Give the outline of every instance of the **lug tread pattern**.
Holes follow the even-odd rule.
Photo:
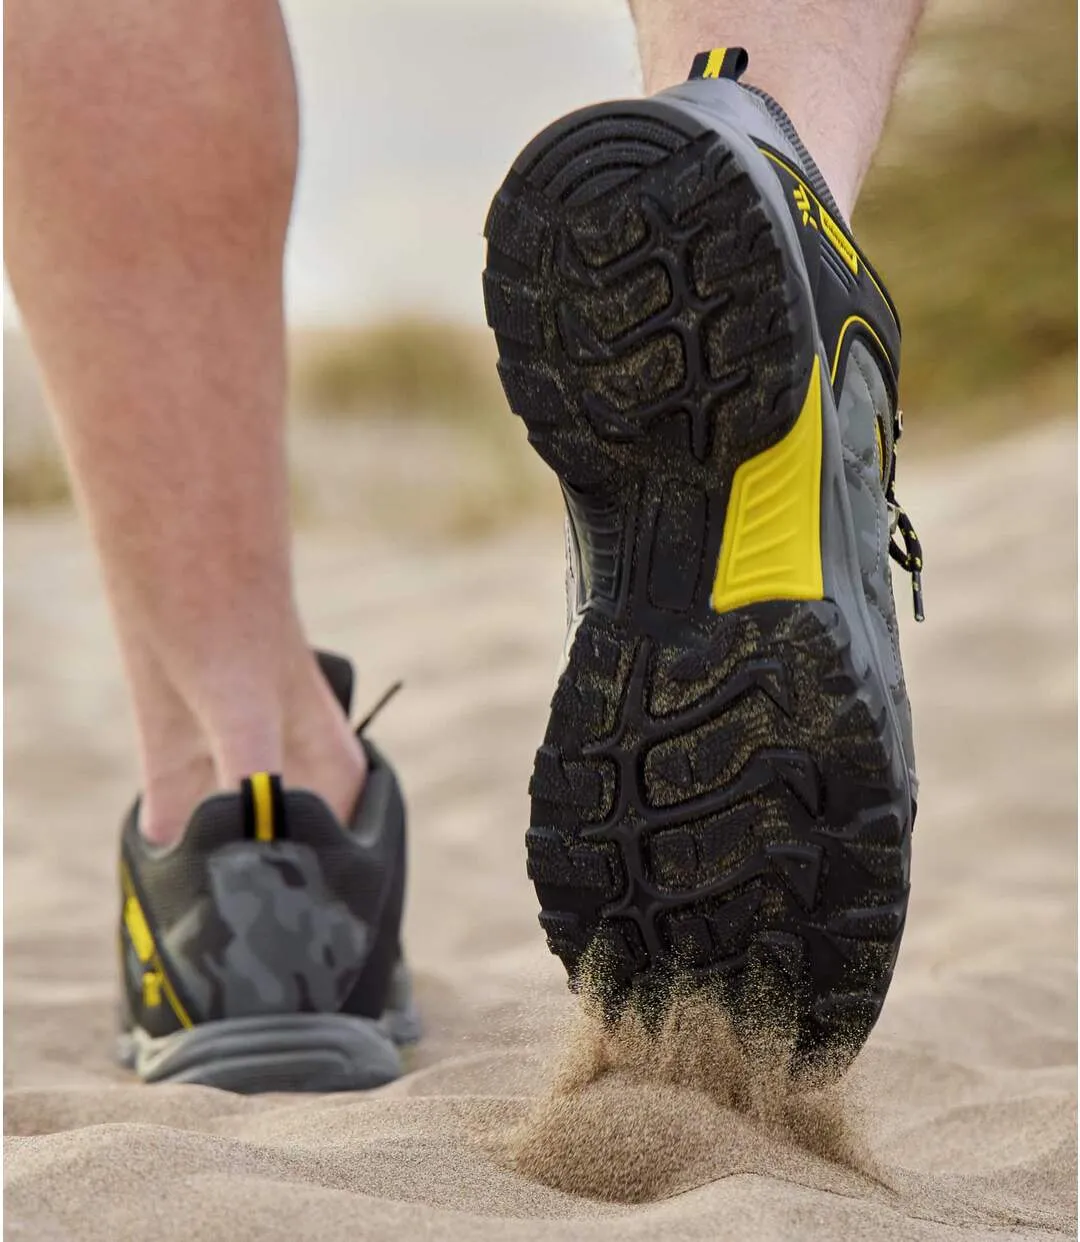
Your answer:
[[[640,972],[691,972],[704,983],[722,981],[730,990],[746,984],[752,963],[789,991],[794,984],[808,999],[799,1030],[802,1051],[810,1056],[841,1047],[856,1051],[869,1033],[891,976],[906,913],[910,824],[898,797],[900,752],[889,732],[877,689],[854,673],[844,619],[832,603],[763,604],[724,618],[743,632],[736,646],[754,653],[713,695],[697,699],[684,711],[655,717],[647,706],[655,696],[650,674],[659,666],[647,641],[601,674],[590,653],[610,649],[618,623],[590,614],[585,617],[553,701],[553,710],[533,781],[533,823],[559,821],[565,833],[554,865],[550,835],[529,829],[528,866],[546,915],[559,914],[558,937],[550,940],[573,978],[599,935],[620,988],[627,992]],[[579,758],[618,773],[608,785],[594,779],[589,805],[543,776],[555,762],[572,771]],[[592,719],[565,723],[560,705],[585,701],[566,691],[579,680],[607,685],[590,701],[605,705]],[[779,664],[796,689],[786,709],[757,680],[754,669]],[[580,848],[605,849],[603,860],[573,854]],[[725,691],[732,681],[752,687],[733,697]],[[667,771],[651,760],[657,754],[668,758]],[[608,808],[601,817],[601,788]]]
[[[742,461],[776,443],[795,424],[816,352],[808,290],[793,270],[780,229],[741,159],[719,135],[671,106],[645,102],[597,106],[559,121],[525,149],[496,196],[487,221],[486,313],[498,340],[503,387],[533,446],[560,478],[577,534],[587,597],[534,768],[527,854],[549,944],[578,986],[587,962],[603,962],[604,1000],[614,1012],[657,981],[690,974],[736,1009],[762,978],[794,1004],[798,1052],[808,1058],[855,1055],[876,1019],[892,972],[906,911],[911,820],[900,750],[879,684],[853,657],[848,622],[832,602],[770,601],[717,616],[708,605],[732,475]]]

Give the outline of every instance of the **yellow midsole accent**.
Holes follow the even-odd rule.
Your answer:
[[[712,608],[718,613],[770,599],[819,599],[823,597],[820,533],[820,505],[822,438],[821,365],[816,355],[806,396],[798,418],[786,436],[775,445],[743,463],[736,469],[726,515],[722,545],[711,597]]]
[[[189,1028],[194,1024],[172,986],[157,951],[153,936],[134,890],[126,865],[121,862],[121,885],[125,900],[123,919],[141,962],[151,964],[152,970],[143,974],[144,1002],[150,1005],[159,1003],[159,989],[164,992],[175,1015],[183,1027]],[[147,982],[150,975],[154,978]]]
[[[273,806],[269,773],[261,772],[250,776],[255,814],[255,839],[264,842],[274,840]]]

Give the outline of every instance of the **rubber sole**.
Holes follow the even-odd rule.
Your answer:
[[[165,1082],[199,1084],[239,1093],[284,1092],[326,1092],[372,1089],[397,1079],[403,1071],[399,1047],[418,1041],[421,1031],[407,970],[399,965],[393,981],[390,1007],[379,1021],[345,1014],[313,1013],[262,1016],[211,1021],[166,1036],[154,1038],[138,1027],[124,1032],[119,1037],[117,1059],[149,1083]]]
[[[819,463],[810,507],[737,501],[751,472],[762,501],[804,487],[814,448],[801,445],[820,354],[809,291],[775,211],[738,145],[671,104],[637,100],[585,109],[549,127],[522,152],[491,205],[484,286],[488,321],[496,333],[503,387],[533,446],[559,477],[571,516],[575,553],[588,586],[532,776],[528,865],[541,905],[540,923],[574,983],[596,992],[612,1015],[631,1002],[651,1013],[686,982],[713,990],[748,1033],[777,1023],[789,1030],[798,1064],[842,1066],[861,1047],[876,1020],[893,970],[906,912],[911,811],[899,739],[880,672],[852,649],[867,650],[865,621],[815,591],[811,552],[822,555],[817,503],[825,504]],[[737,536],[746,555],[736,573],[730,545]],[[796,473],[765,463],[798,458]],[[775,539],[751,533],[763,520]]]

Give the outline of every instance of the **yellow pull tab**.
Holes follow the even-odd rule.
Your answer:
[[[694,58],[688,80],[703,79],[719,79],[724,78],[735,81],[739,79],[745,71],[749,62],[748,52],[740,47],[719,47],[700,53]]]
[[[268,842],[275,840],[275,814],[272,778],[268,772],[260,772],[252,775],[248,781],[250,792],[254,831],[254,838],[258,841]]]

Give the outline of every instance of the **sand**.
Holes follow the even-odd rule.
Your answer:
[[[399,675],[407,684],[375,730],[400,765],[411,800],[413,869],[406,933],[428,1031],[400,1082],[365,1096],[240,1098],[204,1088],[137,1086],[109,1062],[114,1004],[115,823],[134,786],[129,726],[114,648],[86,540],[71,516],[16,516],[6,527],[6,1237],[46,1241],[349,1239],[608,1240],[1026,1239],[1075,1236],[1076,438],[1065,421],[946,461],[906,463],[902,490],[927,549],[927,624],[904,627],[923,781],[908,932],[889,1002],[874,1035],[841,1088],[787,1102],[772,1083],[746,1083],[722,1026],[685,1014],[649,1053],[632,1031],[613,1044],[582,1019],[541,939],[523,863],[526,786],[560,644],[562,566],[557,522],[468,546],[398,548],[326,524],[299,537],[302,594],[314,638],[362,657],[361,707]]]

